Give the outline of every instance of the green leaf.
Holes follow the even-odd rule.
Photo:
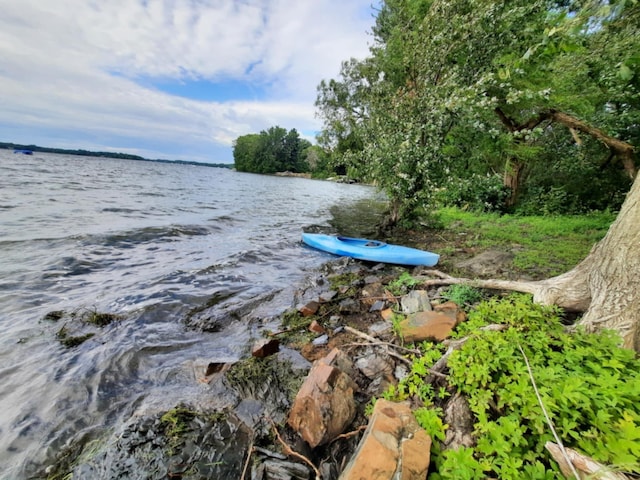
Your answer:
[[[623,63],[620,66],[618,74],[621,79],[625,81],[629,81],[633,78],[634,74],[630,67]]]

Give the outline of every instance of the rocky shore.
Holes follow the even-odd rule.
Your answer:
[[[409,372],[413,350],[404,346],[413,342],[445,340],[465,315],[459,307],[443,298],[437,288],[423,289],[406,279],[425,278],[429,271],[380,264],[374,265],[343,258],[330,262],[300,285],[292,301],[292,307],[279,317],[279,331],[263,330],[263,338],[256,341],[246,359],[229,365],[201,360],[193,361],[194,382],[205,385],[220,407],[181,404],[168,411],[134,417],[121,431],[87,455],[86,446],[72,446],[60,453],[58,463],[47,470],[47,478],[63,478],[70,473],[76,478],[150,478],[337,479],[383,478],[426,479],[432,439],[419,426],[411,411],[420,405],[390,402],[380,396]],[[464,425],[444,442],[459,444],[465,442]]]

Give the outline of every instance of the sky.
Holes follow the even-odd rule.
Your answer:
[[[353,57],[361,59],[369,55],[375,0],[0,0],[0,141],[63,148],[133,153],[148,158],[176,159],[217,163],[233,163],[232,144],[238,136],[259,132],[275,125],[296,130],[311,142],[322,125],[315,108],[316,88],[322,79],[338,78],[341,62]]]

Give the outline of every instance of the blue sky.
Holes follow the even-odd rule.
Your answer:
[[[110,0],[106,1],[75,0],[0,0],[0,141],[36,144],[45,146],[134,153],[148,157],[232,163],[232,141],[239,136],[277,126],[296,129],[310,141],[321,126],[313,105],[320,80],[337,77],[342,60],[367,57],[374,17],[371,0]]]

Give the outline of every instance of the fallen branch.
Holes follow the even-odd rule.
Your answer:
[[[629,477],[621,473],[615,472],[609,468],[578,452],[569,448],[564,448],[564,453],[558,444],[551,442],[546,442],[545,447],[558,463],[563,474],[569,478],[572,474],[571,469],[577,469],[581,472],[584,472],[585,476],[598,480],[628,480]]]
[[[315,466],[308,458],[301,454],[293,450],[282,438],[274,422],[271,420],[273,430],[278,440],[282,446],[285,454],[297,458],[305,463],[311,467],[315,473],[315,480],[322,480],[321,475],[319,471]]]

